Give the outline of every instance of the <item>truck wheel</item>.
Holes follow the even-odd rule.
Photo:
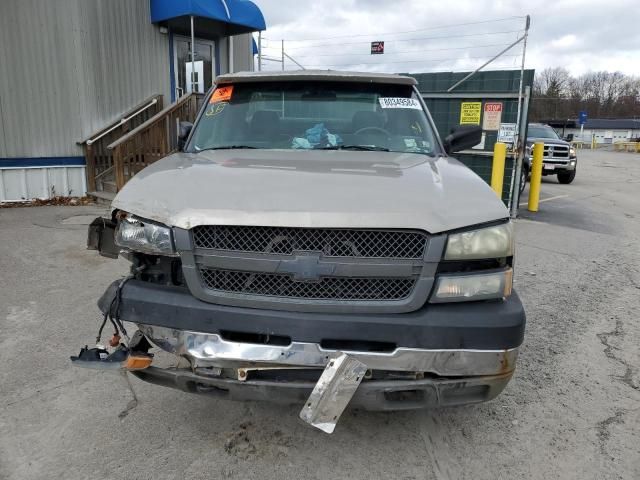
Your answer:
[[[557,174],[558,180],[560,184],[571,184],[574,179],[576,175],[576,169],[574,169],[574,170],[566,172],[562,172]]]
[[[528,178],[528,170],[526,166],[527,165],[523,165],[521,172],[521,176],[519,189],[519,193],[521,196],[525,189],[527,180]]]

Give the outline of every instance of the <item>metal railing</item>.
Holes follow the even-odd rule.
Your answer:
[[[113,166],[115,174],[116,191],[120,190],[128,180],[145,167],[166,156],[178,150],[178,126],[181,121],[194,121],[204,96],[203,94],[193,93],[182,97],[177,101],[156,114],[145,122],[113,142],[106,147],[113,159]]]
[[[144,123],[162,109],[163,95],[155,95],[150,97],[124,114],[120,119],[113,122],[79,143],[83,148],[86,164],[87,188],[88,192],[115,190],[113,179],[114,165],[112,153],[107,146]]]

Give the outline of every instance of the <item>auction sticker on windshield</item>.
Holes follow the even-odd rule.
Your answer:
[[[228,102],[231,98],[233,90],[233,85],[229,85],[231,86],[226,86],[217,88],[213,93],[210,99],[209,103],[215,103],[224,101]]]
[[[379,97],[379,103],[382,108],[401,108],[414,109],[421,110],[422,108],[420,104],[417,100],[412,98],[394,97]]]

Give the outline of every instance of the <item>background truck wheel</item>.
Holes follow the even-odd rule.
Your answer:
[[[574,180],[576,173],[576,168],[572,171],[565,172],[559,173],[557,174],[558,180],[560,184],[569,184]]]
[[[526,166],[527,165],[523,165],[521,173],[521,176],[519,190],[521,196],[525,189],[528,176],[528,170]]]

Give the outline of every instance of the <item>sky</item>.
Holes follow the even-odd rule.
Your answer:
[[[461,71],[475,69],[522,36],[526,14],[530,15],[531,21],[525,59],[525,68],[565,67],[574,75],[600,70],[615,71],[640,76],[640,30],[638,22],[640,0],[463,0],[449,1],[417,0],[325,0],[318,2],[299,0],[252,0],[262,9],[268,29],[263,34],[263,52],[266,57],[281,58],[281,40],[284,39],[285,52],[307,68],[318,68],[394,72]],[[522,59],[522,42],[486,69],[519,69]],[[371,41],[385,41],[384,55],[370,55]],[[280,69],[282,64],[265,60],[265,69]],[[287,69],[297,68],[288,58],[285,63]]]

